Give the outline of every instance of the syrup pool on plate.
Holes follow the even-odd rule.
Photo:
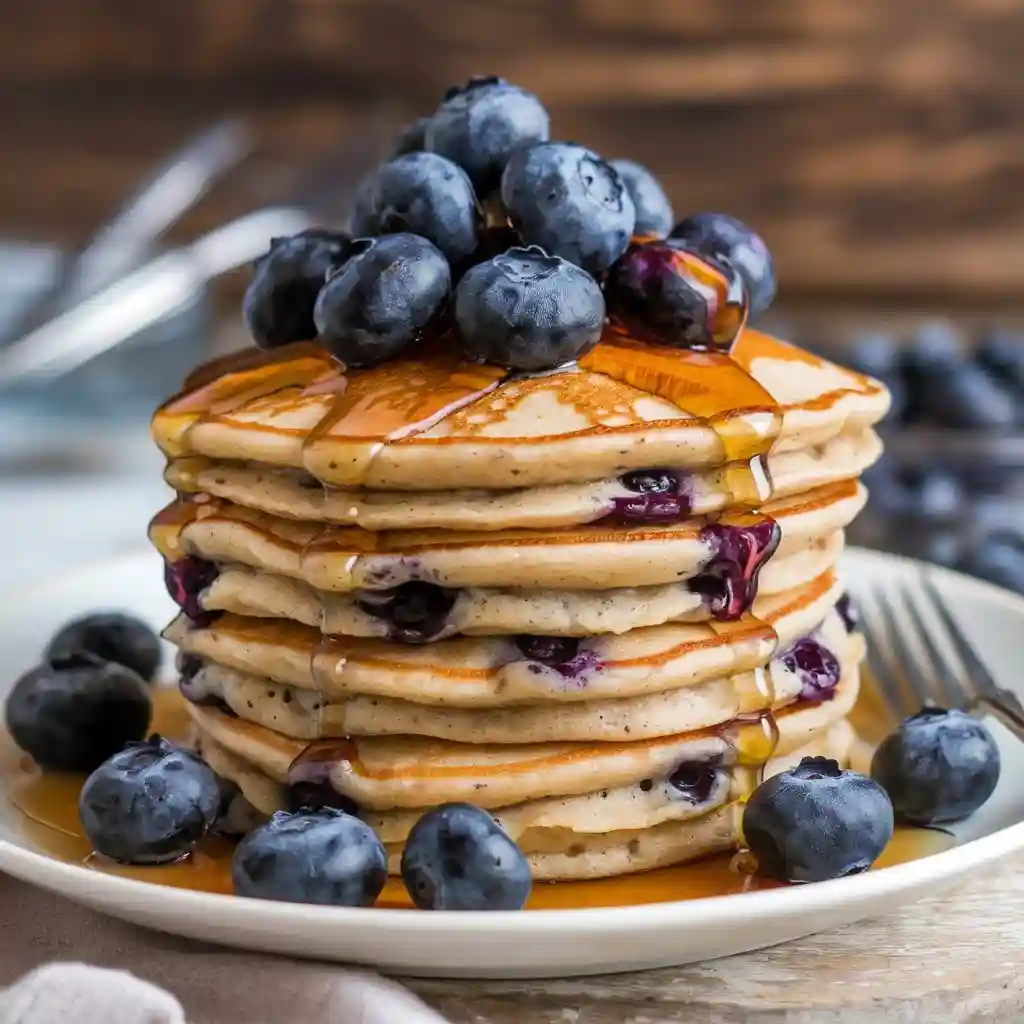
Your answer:
[[[20,830],[30,846],[45,855],[92,869],[157,884],[221,894],[231,892],[231,860],[234,844],[231,840],[212,836],[202,841],[192,855],[174,864],[148,868],[119,865],[93,854],[79,824],[77,802],[84,775],[69,773],[41,773],[26,755],[21,755],[4,735],[0,755],[5,796],[20,814]],[[779,887],[779,883],[740,871],[735,856],[721,855],[690,864],[605,880],[535,884],[527,909],[560,909],[635,905],[725,895]],[[874,867],[886,867],[940,852],[953,846],[953,838],[943,831],[900,827]],[[155,690],[153,730],[179,741],[187,734],[188,722],[183,700],[175,688]],[[390,878],[376,906],[411,907],[400,878]]]

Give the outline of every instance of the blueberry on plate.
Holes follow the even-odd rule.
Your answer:
[[[669,237],[678,240],[687,248],[704,255],[727,260],[742,275],[749,297],[751,317],[757,317],[770,306],[776,291],[776,282],[771,254],[763,239],[739,219],[723,213],[704,212],[689,216],[675,226]]]
[[[548,114],[536,96],[496,76],[472,77],[464,86],[451,88],[425,128],[425,148],[446,157],[467,171],[481,198],[497,188],[503,170],[513,152],[523,146],[547,140],[549,128]]]
[[[757,859],[759,872],[785,882],[812,882],[838,878],[867,871],[888,844],[894,829],[893,809],[885,790],[877,782],[855,772],[841,769],[836,761],[821,757],[805,757],[797,767],[769,778],[756,789],[744,809],[743,828],[744,840]]]
[[[106,661],[112,661],[129,668],[145,680],[152,681],[159,670],[162,654],[159,637],[145,622],[133,616],[117,612],[98,612],[67,622],[51,639],[44,653],[44,660],[63,659],[77,651],[84,651]]]
[[[79,813],[84,831],[96,851],[118,862],[133,864],[159,864],[174,861],[189,853],[197,842],[214,826],[222,803],[222,792],[216,776],[204,762],[188,751],[155,734],[148,740],[129,744],[100,765],[86,780],[79,797]]]
[[[126,743],[143,737],[148,729],[152,712],[149,688],[137,674],[125,666],[80,651],[44,662],[21,677],[11,690],[6,703],[7,726],[15,742],[44,769],[66,771],[91,771]]]
[[[641,165],[628,159],[611,160],[611,166],[615,168],[632,198],[636,213],[636,221],[633,231],[635,235],[663,238],[670,232],[674,221],[674,214],[670,203],[659,182],[651,172]]]
[[[567,143],[542,143],[514,152],[502,176],[501,195],[513,226],[528,245],[536,245],[597,275],[607,270],[627,248],[635,227],[636,211],[628,189],[616,169],[587,148]]]
[[[605,314],[605,300],[595,279],[577,266],[536,247],[516,248],[471,268],[460,281],[455,295],[454,312],[465,357],[476,362],[489,362],[523,371],[538,371],[556,367],[576,359],[594,347],[601,336]]]
[[[928,825],[961,820],[978,810],[993,793],[1000,775],[1000,754],[994,739],[983,724],[958,710],[927,707],[907,719],[879,745],[872,760],[871,775],[888,793],[899,820],[919,825]]]
[[[315,811],[305,810],[294,813],[279,811],[264,825],[254,830],[239,845],[233,858],[232,873],[235,893],[240,896],[299,903],[357,907],[371,906],[380,894],[387,879],[387,858],[383,845],[367,824],[342,811],[326,807]]]
[[[430,910],[517,910],[523,908],[531,889],[531,877],[529,865],[522,851],[488,812],[470,805],[457,803],[444,805],[424,814],[412,829],[406,841],[401,862],[402,876],[410,896],[417,907]]]
[[[392,156],[399,156],[408,153],[425,150],[425,134],[426,128],[430,121],[430,117],[420,117],[409,124],[401,131],[395,141],[392,152]]]
[[[479,214],[473,187],[466,173],[453,162],[435,153],[412,152],[395,158],[379,167],[359,205],[353,210],[351,228],[357,236],[385,235],[406,232],[421,236],[434,243],[451,263],[457,263],[469,257],[476,249]]]
[[[257,262],[255,272],[243,298],[243,317],[257,345],[267,349],[298,341],[314,339],[316,335],[313,314],[314,304],[330,269],[345,261],[349,238],[341,232],[322,229],[311,229],[292,236],[272,239],[269,252]]]
[[[685,248],[675,239],[632,244],[609,274],[606,291],[610,314],[640,340],[673,347],[728,351],[746,322],[748,296],[740,273],[728,263],[716,262]]]
[[[321,337],[334,354],[350,367],[371,367],[395,357],[419,337],[448,295],[451,280],[449,266],[441,252],[427,239],[407,232],[374,239],[361,239],[352,244],[356,254],[325,283],[316,302],[314,318]]]

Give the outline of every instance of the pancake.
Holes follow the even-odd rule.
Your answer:
[[[589,701],[655,693],[742,673],[766,664],[776,651],[819,626],[839,598],[843,587],[830,572],[801,589],[757,599],[754,614],[733,622],[667,624],[577,640],[563,639],[556,642],[561,654],[540,654],[523,637],[459,637],[421,646],[361,638],[323,638],[317,630],[294,622],[223,615],[204,627],[180,615],[164,635],[185,652],[235,671],[330,695],[364,694],[453,707],[497,707],[520,703]]]
[[[701,472],[673,474],[678,483],[672,494],[639,495],[620,478],[510,490],[465,490],[412,493],[326,488],[305,472],[263,465],[219,462],[203,457],[170,460],[164,476],[177,492],[210,494],[236,504],[286,518],[341,525],[358,525],[370,531],[410,529],[443,529],[462,530],[549,529],[586,524],[608,517],[620,521],[636,521],[652,515],[663,521],[676,510],[684,515],[706,515],[728,509],[744,491],[744,464],[730,464]],[[856,478],[880,457],[881,441],[872,429],[845,432],[820,446],[766,455],[764,478],[758,482],[760,502],[800,494],[826,485]]]
[[[480,710],[422,705],[410,701],[364,696],[339,698],[283,685],[208,662],[189,680],[184,690],[190,700],[223,702],[236,716],[293,738],[306,740],[350,736],[416,735],[467,743],[540,743],[556,741],[625,741],[666,736],[713,727],[742,715],[790,705],[811,685],[798,666],[781,651],[763,671],[757,670],[639,697],[617,697],[572,703],[519,705]],[[863,642],[859,636],[849,636],[839,615],[833,612],[810,637],[830,652],[840,673],[862,660]]]
[[[734,848],[739,840],[739,808],[735,800],[750,792],[757,780],[753,768],[705,764],[675,777],[683,786],[673,784],[668,777],[643,779],[626,785],[567,797],[549,797],[491,809],[495,816],[526,853],[535,880],[570,880],[628,873],[688,861],[707,854]],[[197,744],[201,755],[218,775],[236,784],[255,812],[266,816],[291,805],[286,787],[200,727]],[[845,764],[855,735],[845,718],[839,718],[815,733],[803,744],[775,754],[764,767],[765,777],[793,766],[804,756],[829,756]],[[387,845],[390,873],[400,874],[401,845],[424,809],[360,813]]]
[[[451,801],[466,801],[488,809],[554,796],[572,796],[667,777],[681,764],[714,762],[729,765],[759,766],[773,754],[771,720],[760,714],[726,723],[716,728],[638,741],[522,744],[469,744],[415,737],[354,737],[305,743],[206,706],[189,705],[189,712],[203,733],[283,786],[304,783],[325,784],[363,809],[378,810],[425,807]],[[834,691],[833,699],[822,702],[796,702],[774,714],[780,755],[805,744],[810,735],[847,716],[859,687],[859,668],[852,663]]]
[[[449,587],[516,587],[593,590],[660,585],[703,576],[725,609],[742,607],[762,565],[774,554],[782,558],[805,549],[807,545],[846,527],[863,507],[867,492],[854,480],[767,504],[761,513],[730,513],[712,521],[699,519],[669,526],[636,527],[593,525],[557,532],[516,530],[495,532],[407,531],[372,533],[356,527],[321,528],[317,525],[278,518],[215,499],[174,503],[153,519],[149,537],[170,563],[192,554],[217,563],[241,564],[304,581],[315,588],[329,591],[386,590],[414,580]]]
[[[659,465],[696,470],[776,452],[800,451],[879,421],[889,406],[888,394],[880,384],[754,330],[744,330],[728,355],[641,344],[608,329],[599,345],[575,364],[542,374],[517,376],[500,368],[462,363],[455,354],[426,346],[418,358],[404,358],[372,369],[347,371],[316,343],[301,343],[267,352],[252,349],[199,368],[186,382],[184,392],[158,410],[151,427],[154,438],[169,457],[194,455],[302,469],[326,484],[377,490],[448,491],[463,488],[516,488],[609,479],[625,472]]]
[[[573,636],[626,632],[634,628],[671,622],[706,622],[712,617],[710,601],[691,588],[688,581],[649,587],[617,588],[605,591],[471,588],[428,595],[411,595],[420,605],[404,612],[404,624],[396,626],[393,596],[385,593],[379,601],[361,594],[343,594],[317,590],[297,580],[238,565],[222,565],[212,583],[198,595],[200,607],[209,612],[224,611],[246,616],[289,619],[320,629],[324,634],[398,639],[408,642],[429,642],[455,635],[531,634]],[[836,566],[844,544],[843,531],[834,532],[785,557],[770,559],[758,577],[758,594],[778,594],[810,583]]]

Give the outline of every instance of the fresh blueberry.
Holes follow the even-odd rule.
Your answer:
[[[586,272],[562,258],[548,255],[536,247],[516,248],[468,270],[456,290],[454,312],[466,358],[479,362],[489,362],[523,371],[541,371],[568,363],[591,350],[600,338],[605,316],[604,298],[596,281]]]
[[[466,804],[446,804],[424,814],[412,829],[406,841],[401,862],[402,877],[414,904],[422,910],[517,910],[523,908],[531,889],[531,875],[529,865],[523,853],[492,816],[482,809]]]
[[[976,354],[977,361],[999,381],[1015,389],[1018,394],[1024,393],[1024,336],[1021,332],[994,327],[985,331],[981,336]]]
[[[222,801],[222,793],[216,776],[208,766],[196,756],[157,735],[147,741],[132,743],[103,762],[86,780],[79,797],[79,814],[84,831],[96,851],[116,861],[133,864],[159,864],[176,860],[187,854],[215,823]]]
[[[921,369],[931,370],[954,369],[962,365],[966,356],[963,338],[954,325],[946,320],[930,320],[919,326],[910,339],[903,352],[903,365],[912,372]]]
[[[667,197],[658,181],[651,172],[641,165],[626,159],[610,161],[625,185],[633,201],[636,213],[635,235],[663,238],[668,234],[672,227],[674,220],[673,210]]]
[[[387,880],[387,858],[383,845],[368,825],[343,811],[325,807],[318,810],[304,810],[294,813],[279,811],[264,825],[251,832],[239,845],[233,858],[232,875],[235,893],[241,896],[298,903],[358,907],[372,906]]]
[[[536,96],[498,77],[473,77],[463,86],[450,89],[425,128],[425,144],[427,149],[440,154],[462,167],[469,175],[480,196],[485,196],[497,187],[504,169],[514,151],[524,146],[548,140],[549,120],[546,111]]]
[[[430,583],[413,581],[385,591],[367,591],[360,594],[357,601],[358,607],[368,614],[386,621],[389,626],[389,637],[404,643],[425,643],[437,638],[447,622],[448,615],[455,603],[456,595],[453,591]]]
[[[430,117],[420,117],[405,127],[399,134],[395,141],[392,153],[393,157],[405,154],[425,150],[425,132],[430,121]]]
[[[315,305],[314,318],[321,337],[337,357],[350,367],[372,367],[396,356],[419,337],[448,295],[451,280],[449,266],[441,252],[427,239],[407,232],[374,239],[360,240],[353,245],[358,251],[323,287]]]
[[[502,176],[501,195],[513,226],[528,245],[539,245],[549,253],[563,258],[595,275],[605,272],[625,251],[635,228],[636,212],[628,190],[616,170],[590,150],[574,144],[560,143],[543,143],[519,150],[511,157]]]
[[[894,829],[893,807],[885,791],[877,782],[855,772],[841,769],[836,761],[821,757],[805,757],[796,768],[771,777],[756,789],[743,811],[743,835],[757,860],[760,873],[785,882],[815,882],[866,872],[888,844]]]
[[[69,771],[90,771],[128,742],[142,738],[148,729],[152,710],[148,687],[136,673],[115,662],[106,662],[86,652],[74,652],[66,656],[52,659],[27,672],[15,684],[6,701],[6,720],[9,731],[19,747],[29,753],[40,766],[46,769]]]
[[[919,825],[928,825],[961,820],[978,810],[993,793],[1000,775],[1000,756],[998,746],[985,726],[961,711],[927,707],[906,720],[878,746],[872,761],[871,775],[888,793],[898,819]]]
[[[1024,595],[1024,551],[1016,538],[1002,533],[994,533],[982,541],[963,561],[958,567],[965,572]]]
[[[1011,429],[1017,419],[1017,404],[1014,396],[1008,388],[994,378],[980,364],[964,360],[958,365],[947,367],[942,364],[920,363],[912,372],[911,405],[917,409],[921,419],[940,425],[956,429]]]
[[[917,485],[917,500],[922,516],[930,520],[944,521],[961,517],[967,504],[967,497],[958,478],[951,473],[938,469],[932,469],[921,475]]]
[[[186,556],[171,562],[166,562],[164,575],[166,589],[171,597],[189,619],[198,624],[204,624],[211,620],[213,613],[208,613],[203,609],[201,601],[203,592],[211,585],[218,575],[217,566],[210,561],[193,556]]]
[[[683,248],[677,240],[669,239],[632,245],[610,272],[606,291],[611,314],[640,340],[675,347],[728,351],[746,321],[748,297],[740,273],[728,263],[716,262]]]
[[[704,255],[727,260],[742,275],[749,297],[751,317],[759,316],[771,305],[776,291],[776,281],[770,251],[762,238],[740,220],[727,214],[710,212],[691,215],[675,226],[669,237],[679,240],[686,248]]]
[[[406,232],[423,237],[434,243],[452,264],[468,258],[477,247],[478,210],[472,184],[464,171],[453,162],[435,153],[412,152],[393,159],[379,167],[358,209],[353,212],[352,229],[357,236],[373,236]]]
[[[138,618],[118,612],[102,612],[88,615],[66,623],[48,643],[43,660],[62,659],[77,651],[85,651],[105,661],[112,661],[129,668],[145,680],[152,681],[160,667],[162,654],[159,637],[147,624]]]
[[[268,253],[258,261],[254,275],[243,298],[243,317],[256,343],[263,348],[271,348],[298,341],[314,339],[316,335],[313,312],[316,299],[330,270],[344,261],[349,245],[348,237],[340,232],[321,229],[311,229],[294,236],[273,239]]]

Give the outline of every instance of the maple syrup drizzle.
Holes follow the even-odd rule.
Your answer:
[[[231,860],[235,841],[217,836],[206,837],[189,856],[173,864],[153,867],[118,865],[94,854],[82,831],[77,812],[78,795],[85,776],[71,773],[41,773],[4,733],[0,737],[0,769],[10,801],[20,813],[21,833],[34,848],[48,856],[95,870],[162,885],[218,894],[231,894]],[[526,909],[541,910],[638,905],[732,894],[778,887],[781,883],[742,871],[742,861],[726,853],[685,865],[603,880],[572,882],[537,882]],[[899,827],[876,865],[876,869],[907,862],[952,848],[953,837],[942,831]],[[188,719],[176,690],[165,688],[155,691],[153,729],[175,741],[185,739]],[[412,905],[399,878],[390,878],[376,906],[407,909]],[[765,741],[756,739],[758,726],[751,722],[748,737],[737,742],[753,757],[765,748]]]

